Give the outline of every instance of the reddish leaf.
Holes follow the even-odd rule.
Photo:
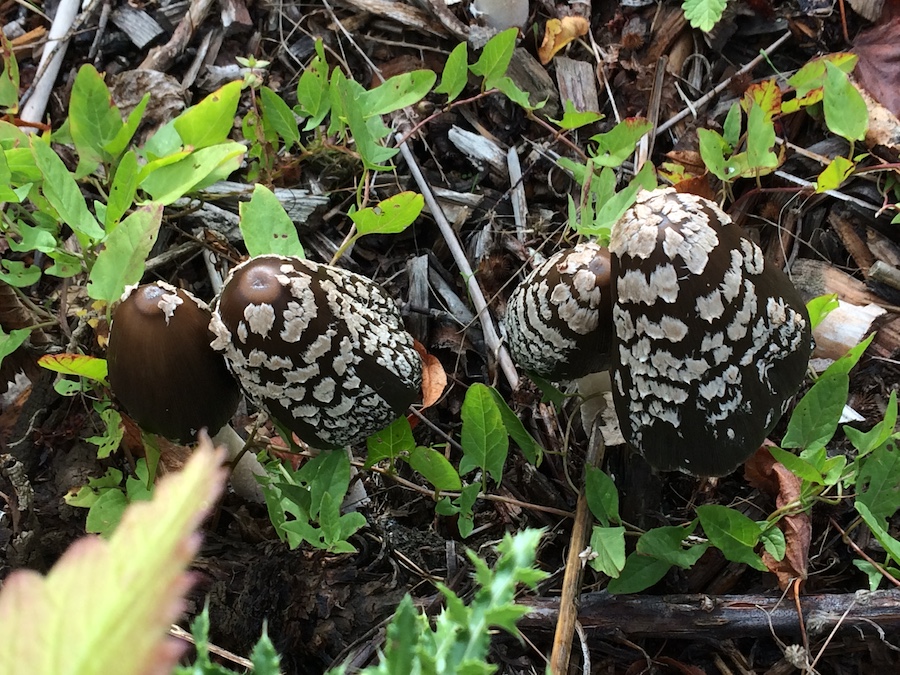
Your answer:
[[[780,587],[784,590],[796,579],[806,580],[808,564],[808,555],[812,533],[811,520],[807,512],[783,517],[778,524],[784,535],[786,544],[786,552],[782,561],[777,561],[767,552],[763,552],[762,557],[764,564],[776,575]],[[757,452],[745,465],[745,477],[751,485],[775,497],[776,507],[781,508],[788,504],[797,500],[800,494],[801,480],[783,465],[775,461],[771,454],[765,447],[761,447]]]

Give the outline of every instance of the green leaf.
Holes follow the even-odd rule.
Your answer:
[[[569,396],[563,392],[551,382],[530,373],[529,377],[541,391],[542,397],[541,402],[550,404],[558,410],[564,405]]]
[[[88,297],[112,303],[121,296],[126,286],[138,283],[143,276],[146,258],[157,238],[163,211],[163,204],[151,203],[132,212],[106,239],[103,250],[99,253],[90,274],[88,288]]]
[[[847,74],[827,60],[825,64],[826,69],[823,106],[826,124],[832,132],[851,141],[864,140],[868,125],[868,111],[865,102],[856,87],[851,83]]]
[[[308,131],[317,127],[322,123],[330,110],[331,100],[329,89],[328,66],[324,51],[322,40],[317,38],[315,45],[316,55],[300,76],[297,88],[298,112],[301,116],[309,118],[303,130]]]
[[[472,73],[484,79],[484,89],[494,88],[496,84],[506,73],[514,50],[518,32],[518,28],[511,28],[497,34],[486,43],[478,60],[469,67]]]
[[[709,32],[720,20],[727,4],[727,0],[684,0],[682,6],[683,11],[686,19],[690,22],[691,26],[705,32]]]
[[[449,103],[455,100],[461,93],[465,87],[468,77],[468,54],[466,42],[460,42],[449,54],[441,76],[441,82],[434,91],[440,94],[447,94]]]
[[[865,504],[876,518],[891,518],[900,507],[900,452],[894,442],[888,442],[877,448],[862,462],[856,482],[857,502]]]
[[[740,141],[742,117],[742,110],[739,102],[735,101],[729,109],[725,120],[723,124],[723,139],[725,143],[723,150],[730,154]]]
[[[530,100],[530,94],[516,85],[511,78],[505,76],[491,82],[491,86],[497,89],[501,92],[514,103],[527,110],[535,110],[539,109],[545,105],[546,100],[540,102],[536,104],[532,104]]]
[[[884,578],[879,569],[875,567],[875,565],[865,560],[856,559],[851,563],[867,576],[869,584],[869,590],[873,591],[877,590],[881,582]]]
[[[625,527],[601,527],[593,526],[590,547],[597,557],[592,557],[589,561],[590,566],[595,570],[614,578],[619,576],[625,565],[626,560],[625,547]]]
[[[453,491],[460,490],[462,485],[459,475],[444,455],[431,448],[419,446],[413,449],[409,456],[408,462],[411,467],[420,474],[438,491]]]
[[[471,534],[474,529],[473,508],[475,502],[480,492],[480,485],[477,483],[463,487],[460,496],[456,501],[456,505],[459,509],[457,527],[462,538],[466,538]]]
[[[590,153],[596,165],[615,168],[624,163],[634,151],[641,138],[652,129],[652,123],[642,118],[637,117],[626,119],[620,122],[610,131],[592,136],[590,140],[597,143],[597,148]]]
[[[566,99],[563,103],[564,107],[564,113],[561,120],[549,119],[563,130],[573,130],[602,120],[605,116],[600,113],[589,111],[581,111],[577,110],[574,104],[570,99]]]
[[[758,523],[762,531],[760,538],[765,550],[777,561],[783,560],[786,553],[787,544],[784,533],[777,526],[769,526],[765,521]]]
[[[824,485],[824,478],[819,470],[811,463],[791,453],[771,445],[768,449],[772,455],[774,459],[782,464],[795,475],[807,482],[818,485]]]
[[[173,121],[173,125],[185,145],[197,150],[226,142],[232,129],[242,88],[242,81],[236,81],[225,85],[182,113]]]
[[[389,168],[380,164],[391,158],[399,151],[395,148],[384,147],[380,142],[390,136],[390,131],[382,123],[380,117],[367,117],[361,103],[367,93],[359,84],[340,75],[340,71],[336,69],[332,89],[336,91],[336,99],[352,135],[358,153],[367,169],[379,171]],[[333,113],[332,118],[333,123],[338,116]]]
[[[21,241],[17,242],[12,238],[8,236],[4,239],[11,250],[18,252],[26,252],[35,250],[47,253],[55,250],[58,244],[57,239],[58,231],[58,227],[53,227],[49,229],[41,226],[33,227],[23,222],[16,223],[16,229],[21,237]]]
[[[618,192],[614,191],[616,179],[612,169],[604,166],[599,176],[595,176],[591,183],[591,200],[597,207],[589,217],[585,215],[587,208],[582,213],[581,221],[575,228],[579,233],[593,236],[603,241],[608,241],[610,229],[634,203],[638,191],[642,189],[652,189],[656,187],[655,170],[651,162],[646,162],[638,174],[634,176],[628,186]]]
[[[637,593],[651,587],[663,578],[671,567],[669,563],[648,556],[632,553],[626,559],[625,565],[618,577],[611,579],[607,587],[608,592],[615,595]]]
[[[138,186],[138,167],[136,154],[130,150],[123,156],[116,169],[115,175],[110,190],[104,221],[107,232],[111,232],[116,229],[122,217],[133,204]]]
[[[848,395],[849,379],[848,374],[839,372],[830,374],[826,371],[800,401],[793,412],[782,445],[786,448],[802,448],[811,449],[824,447],[833,436],[835,432]]]
[[[727,170],[725,158],[733,151],[731,147],[722,136],[713,130],[702,128],[697,130],[701,157],[707,169],[722,181],[730,181],[737,177]]]
[[[818,89],[820,94],[816,99],[808,101],[804,104],[814,103],[823,99],[821,90],[824,86],[826,73],[826,62],[831,64],[848,74],[855,68],[858,58],[855,54],[847,52],[824,55],[809,62],[788,79],[788,84],[796,89],[797,98],[807,98],[810,93]]]
[[[191,149],[185,149],[184,144],[174,125],[174,120],[171,120],[158,129],[145,143],[141,149],[142,155],[147,158],[149,163],[183,152],[185,156],[191,153]]]
[[[890,535],[885,527],[885,522],[881,519],[872,514],[866,504],[857,500],[855,504],[856,509],[860,514],[876,538],[894,562],[896,564],[900,564],[900,543]]]
[[[500,412],[502,420],[508,434],[516,443],[529,463],[539,466],[543,453],[543,449],[526,429],[521,420],[509,406],[503,396],[494,388],[490,386],[489,390]]]
[[[104,150],[104,145],[114,138],[123,125],[118,108],[112,104],[110,93],[101,75],[92,65],[86,64],[81,66],[73,84],[69,106],[69,130],[79,156],[79,162],[76,176],[82,177],[94,172],[100,163],[109,161],[113,158]]]
[[[41,276],[41,271],[39,267],[35,265],[26,266],[22,261],[2,260],[0,263],[5,270],[0,270],[0,280],[12,286],[19,288],[24,288],[37,283]]]
[[[767,112],[753,100],[750,105],[748,117],[747,149],[746,153],[748,164],[753,176],[758,176],[767,174],[779,166],[779,159],[773,150],[775,143],[775,134],[773,122],[767,118]]]
[[[150,101],[151,95],[148,91],[143,97],[139,103],[134,107],[124,123],[115,136],[103,146],[103,150],[113,157],[118,157],[123,153],[134,136],[142,120],[144,112]]]
[[[813,330],[818,327],[827,315],[839,307],[839,303],[837,294],[828,294],[816,297],[809,301],[806,306],[810,317],[810,325]]]
[[[300,134],[298,125],[293,112],[280,96],[268,87],[262,86],[259,91],[261,112],[264,123],[269,126],[283,139],[285,150],[290,150],[294,144],[300,145]]]
[[[41,188],[44,195],[58,213],[60,218],[77,233],[90,240],[99,241],[104,237],[104,232],[87,208],[84,198],[72,175],[58,156],[44,141],[37,137],[32,137],[31,147],[36,165],[44,176]]]
[[[692,567],[708,549],[709,544],[705,543],[685,547],[685,539],[694,532],[697,523],[695,520],[689,528],[677,526],[669,526],[654,528],[641,535],[636,547],[636,552],[685,569]]]
[[[845,355],[832,364],[824,371],[823,376],[827,375],[840,373],[849,374],[850,370],[857,364],[862,355],[875,337],[874,332],[857,345],[849,350]]]
[[[0,199],[6,201],[18,203],[22,200],[13,188],[12,175],[11,170],[7,161],[5,151],[0,150]]]
[[[392,463],[403,454],[410,454],[415,450],[416,445],[408,419],[404,416],[399,418],[386,428],[369,436],[366,441],[368,452],[364,468],[367,469],[385,459],[389,459]]]
[[[89,479],[87,484],[77,489],[73,488],[64,496],[65,503],[78,508],[88,508],[94,504],[101,494],[111,489],[118,490],[123,478],[123,473],[117,469],[110,467],[103,476]]]
[[[847,425],[843,427],[844,433],[858,451],[860,457],[866,455],[882,445],[893,435],[898,415],[897,391],[892,391],[885,412],[884,419],[877,424],[868,432],[863,432]]]
[[[18,113],[19,71],[13,48],[5,34],[0,37],[2,44],[3,69],[0,75],[0,107],[4,108],[6,113],[13,114]]]
[[[115,530],[121,520],[128,503],[125,493],[119,489],[112,489],[103,493],[90,508],[86,519],[85,530],[90,533],[101,534],[107,537]]]
[[[754,550],[760,539],[761,529],[759,525],[736,510],[718,505],[704,505],[697,508],[697,514],[710,543],[720,549],[727,559],[736,562],[746,564],[760,571],[767,571],[766,566]]]
[[[108,374],[107,369],[107,360],[100,358],[86,355],[67,353],[44,355],[38,359],[38,364],[45,369],[63,374],[80,376],[99,383],[106,384]]]
[[[591,466],[585,466],[585,496],[592,514],[602,525],[607,526],[610,522],[619,524],[619,498],[616,486],[612,479],[599,468]]]
[[[467,392],[461,409],[462,428],[460,440],[464,454],[459,465],[459,475],[464,475],[477,468],[482,469],[498,483],[501,481],[503,468],[508,451],[508,436],[503,423],[501,414],[487,386],[477,383],[471,386]]]
[[[816,193],[821,193],[839,188],[841,184],[851,176],[855,168],[855,163],[841,156],[836,156],[828,165],[817,177],[815,189]]]
[[[12,329],[9,334],[5,333],[0,327],[0,364],[6,356],[11,354],[23,344],[30,334],[31,329]]]
[[[250,201],[239,203],[240,228],[249,256],[269,254],[304,257],[304,251],[299,239],[296,227],[273,192],[261,184],[256,184]]]
[[[267,633],[267,628],[266,623],[264,623],[261,637],[251,652],[250,659],[253,666],[253,675],[280,675],[280,657]]]
[[[167,206],[190,191],[204,187],[204,183],[212,176],[218,177],[224,172],[224,177],[238,168],[246,149],[242,144],[229,142],[199,150],[172,163],[154,167],[140,181],[140,187],[150,194],[153,200]],[[148,170],[145,166],[142,175]]]
[[[376,206],[366,208],[350,214],[350,218],[356,225],[359,235],[399,233],[403,231],[419,217],[424,206],[424,199],[422,195],[411,191],[402,192],[382,201]]]
[[[111,408],[108,408],[101,413],[101,418],[105,425],[105,433],[99,436],[92,436],[85,439],[86,441],[98,446],[97,459],[104,459],[117,449],[124,435],[124,427],[121,416],[117,411]]]
[[[430,91],[436,80],[436,74],[430,70],[417,70],[393,76],[375,88],[366,93],[360,102],[365,106],[366,116],[387,114],[415,104],[425,97]]]

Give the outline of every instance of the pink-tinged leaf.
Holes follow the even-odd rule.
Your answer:
[[[129,506],[118,529],[108,542],[95,537],[85,537],[71,546],[45,578],[30,571],[13,571],[0,593],[0,671],[6,675],[57,675],[61,673],[135,675],[169,673],[181,651],[167,638],[166,629],[180,614],[183,595],[191,583],[185,569],[199,546],[199,537],[195,532],[222,489],[226,475],[221,467],[222,454],[213,450],[210,442],[205,439],[181,472],[168,477],[159,484],[154,500]]]

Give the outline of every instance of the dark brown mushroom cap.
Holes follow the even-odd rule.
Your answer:
[[[518,365],[531,373],[551,380],[570,379],[607,369],[612,342],[611,309],[611,268],[609,251],[595,243],[587,242],[557,253],[536,269],[514,290],[508,302],[505,322],[510,353]]]
[[[612,229],[610,247],[615,278],[613,318],[616,327],[613,394],[623,435],[655,468],[712,476],[727,474],[747,459],[764,441],[804,379],[812,344],[809,319],[804,303],[788,278],[764,259],[762,252],[713,202],[691,194],[680,194],[669,188],[640,193],[636,202]]]
[[[224,359],[209,346],[213,337],[208,328],[211,315],[207,306],[189,293],[162,281],[137,287],[126,295],[116,309],[110,331],[107,359],[109,380],[112,391],[131,416],[144,430],[181,442],[195,442],[197,432],[204,427],[213,435],[232,418],[240,398],[240,389],[227,369]]]
[[[265,407],[277,420],[309,444],[320,449],[350,445],[383,428],[402,415],[421,393],[422,363],[393,299],[373,281],[348,271],[302,259],[268,255],[251,259],[232,270],[215,305],[210,327],[217,337],[212,346],[224,352],[230,368],[250,397]]]

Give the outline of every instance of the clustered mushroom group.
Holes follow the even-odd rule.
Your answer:
[[[609,249],[585,242],[550,258],[517,287],[509,301],[506,322],[510,352],[527,371],[555,381],[611,368],[615,408],[625,439],[657,469],[723,476],[748,458],[769,434],[803,379],[811,349],[810,323],[804,304],[788,278],[765,260],[761,250],[711,201],[668,188],[644,192],[612,229]],[[115,313],[108,353],[110,385],[122,404],[144,429],[180,441],[192,441],[202,427],[213,433],[226,425],[237,408],[240,387],[258,405],[307,444],[322,449],[351,445],[393,422],[419,397],[423,365],[394,302],[382,287],[356,273],[298,258],[267,255],[253,258],[233,269],[211,309],[185,291],[159,281],[129,290]]]
[[[656,468],[707,476],[723,475],[735,469],[758,448],[775,425],[803,380],[812,347],[809,319],[804,303],[786,275],[766,261],[761,251],[717,205],[704,198],[667,188],[641,192],[636,202],[612,228],[609,250],[587,243],[559,253],[537,268],[514,292],[508,304],[507,330],[512,357],[527,370],[552,380],[581,377],[608,365],[612,372],[612,394],[623,437]]]

